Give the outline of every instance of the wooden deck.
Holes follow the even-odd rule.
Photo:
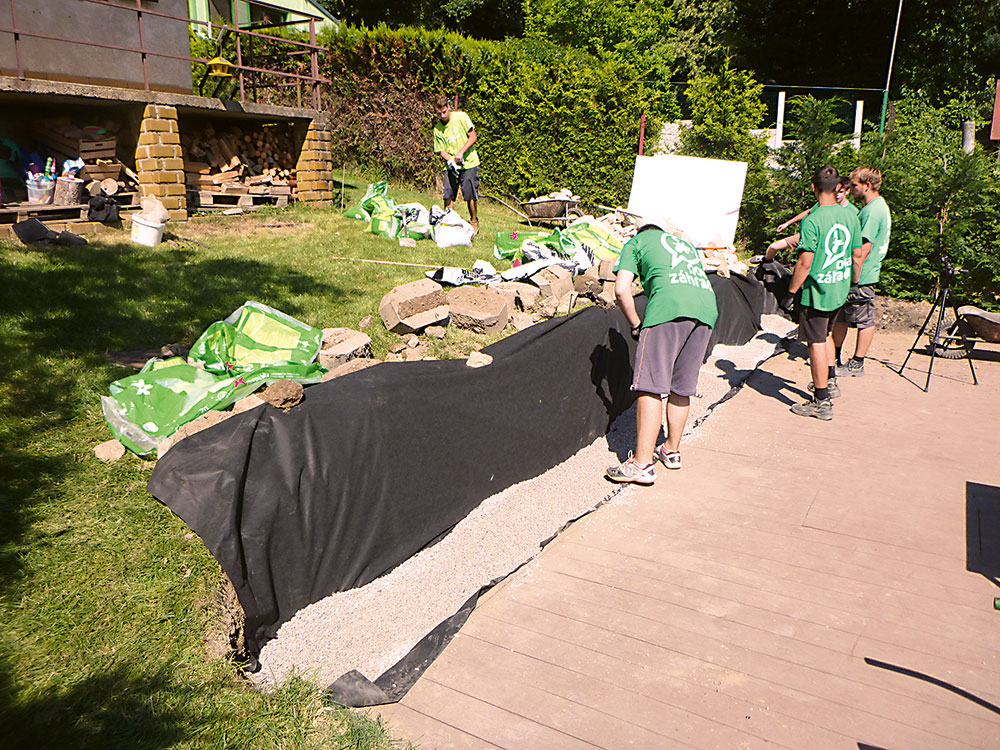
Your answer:
[[[981,385],[973,388],[967,363],[937,360],[929,394],[870,358],[866,377],[845,381],[832,423],[797,417],[786,406],[802,398],[809,375],[803,359],[781,356],[770,361],[738,396],[715,412],[683,452],[685,467],[676,473],[660,469],[657,485],[610,503],[563,532],[538,558],[486,595],[461,632],[400,703],[379,709],[396,736],[413,741],[421,750],[455,748],[996,748],[1000,747],[1000,613],[991,608],[1000,568],[1000,357],[984,347],[977,365]],[[913,335],[879,334],[871,354],[899,363]],[[915,355],[912,362],[926,371],[927,357]],[[918,370],[906,373],[923,384]]]

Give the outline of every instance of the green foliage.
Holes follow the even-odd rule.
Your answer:
[[[580,49],[602,61],[616,62],[634,70],[632,77],[641,77],[666,84],[670,77],[673,55],[670,0],[586,0],[570,3],[560,0],[524,0],[525,38]]]
[[[709,2],[702,0],[673,0],[671,7],[674,17],[674,28],[672,36],[672,44],[676,58],[677,73],[685,80],[722,65],[729,54],[728,36],[735,19],[735,9],[733,0],[716,0]]]
[[[760,97],[762,89],[751,73],[734,68],[728,59],[714,72],[706,72],[692,79],[685,93],[692,113],[692,125],[682,132],[680,152],[689,155],[747,162],[748,166],[738,230],[744,241],[754,244],[762,241],[767,219],[767,209],[772,191],[765,165],[767,147],[764,137],[751,132],[762,127],[766,109]]]
[[[469,35],[481,39],[501,39],[508,36],[520,36],[523,29],[522,0],[319,0],[319,4],[348,24],[372,27],[382,23],[394,28],[409,26],[421,26],[429,28],[441,28]]]
[[[886,294],[903,297],[918,297],[930,293],[940,267],[940,256],[945,255],[971,273],[957,278],[956,290],[971,303],[996,309],[1000,284],[1000,173],[995,156],[978,149],[971,155],[962,152],[960,125],[969,108],[961,103],[934,108],[924,94],[911,92],[895,105],[895,122],[884,143],[873,135],[862,148],[862,161],[879,167],[883,175],[882,193],[892,210],[893,224],[889,253],[882,266],[881,285]]]
[[[409,28],[395,30],[382,26],[371,29],[346,28],[326,41],[331,50],[322,72],[332,80],[326,102],[333,120],[335,159],[396,179],[427,186],[442,169],[432,152],[433,100],[438,93],[459,97],[459,108],[469,112],[479,136],[480,174],[486,189],[528,196],[567,186],[590,201],[626,201],[642,113],[647,113],[647,132],[658,132],[664,116],[676,109],[672,97],[650,89],[632,67],[617,59],[600,60],[584,52],[541,41],[476,42],[451,33]]]

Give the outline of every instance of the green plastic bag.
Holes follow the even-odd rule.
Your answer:
[[[347,218],[351,218],[369,222],[371,218],[370,214],[359,204],[346,210],[344,214]]]
[[[517,229],[519,230],[496,232],[494,247],[494,256],[498,259],[509,259],[519,256],[523,243],[527,240],[538,242],[552,234],[549,230],[539,229]]]
[[[624,246],[624,242],[615,234],[596,221],[581,219],[561,231],[563,238],[577,244],[586,244],[597,258],[616,259]]]
[[[378,199],[385,199],[387,195],[388,187],[387,181],[380,181],[369,185],[363,198],[353,207],[346,210],[344,215],[348,217],[370,222],[372,215],[375,211]]]
[[[163,361],[153,359],[137,374],[116,381],[109,386],[110,396],[102,396],[102,410],[112,432],[127,448],[140,455],[152,453],[162,439],[172,434],[181,426],[211,409],[222,409],[266,384],[282,379],[292,379],[304,384],[320,383],[325,370],[315,361],[322,341],[322,332],[268,306],[248,301],[225,320],[214,323],[199,337],[189,354],[190,361],[200,363],[202,367],[174,358]]]
[[[402,228],[402,221],[398,214],[385,212],[373,215],[370,225],[370,230],[372,234],[389,238],[395,238],[399,236]]]

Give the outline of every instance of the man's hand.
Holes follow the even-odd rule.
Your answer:
[[[862,301],[864,298],[860,291],[860,287],[858,283],[852,283],[850,287],[849,293],[847,298],[847,302],[855,302]]]
[[[791,222],[783,222],[777,226],[777,232],[782,233],[790,226]]]
[[[464,165],[464,157],[460,154],[459,154],[454,157],[454,161],[458,166]]]
[[[630,333],[633,340],[638,341],[640,337],[641,329],[641,325],[632,327]]]

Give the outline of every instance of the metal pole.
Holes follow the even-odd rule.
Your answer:
[[[144,38],[143,19],[141,0],[136,0],[137,15],[139,39],[141,52],[141,58],[144,82],[144,88],[149,93],[150,89],[147,65],[147,58]]]
[[[881,111],[879,132],[884,134],[889,89],[896,45],[902,10],[903,0],[899,0],[898,10],[890,56],[886,82],[883,92],[882,108]]]
[[[318,52],[315,46],[316,42],[315,25],[314,19],[310,18],[309,23],[309,38],[311,47],[311,73],[314,79],[312,83],[313,93],[313,108],[317,110],[321,109],[318,61]]]
[[[15,9],[14,0],[10,0],[10,7],[12,26],[13,30],[14,48],[19,80],[25,80],[25,77],[22,64],[20,52],[18,27]],[[997,90],[1000,91],[1000,85]]]
[[[638,153],[641,157],[644,152],[644,138],[645,122],[646,116],[644,112],[641,116],[640,123],[639,142],[638,149]]]
[[[240,96],[240,102],[245,104],[245,86],[242,56],[241,33],[238,20],[238,11],[237,0],[232,0],[231,6],[232,10],[233,24],[235,31],[235,37],[237,61],[239,68],[239,72],[238,76]]]

